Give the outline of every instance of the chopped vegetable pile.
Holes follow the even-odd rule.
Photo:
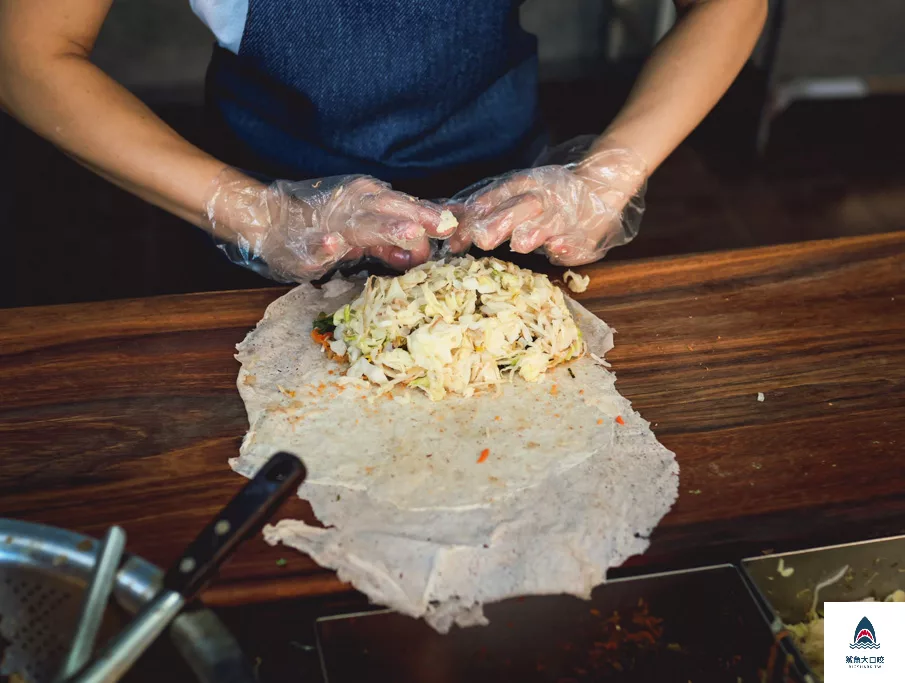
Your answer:
[[[321,314],[315,321],[311,336],[335,359],[351,363],[346,375],[357,378],[363,377],[387,391],[398,385],[420,388],[435,402],[452,393],[470,397],[477,389],[496,386],[517,376],[531,382],[538,381],[545,372],[557,365],[578,358],[586,353],[586,345],[561,292],[546,277],[493,258],[462,257],[445,262],[429,262],[395,278],[370,277],[360,297],[331,315]]]

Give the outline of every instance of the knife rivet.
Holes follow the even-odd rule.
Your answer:
[[[221,536],[227,534],[230,530],[231,526],[228,520],[222,519],[217,522],[214,527],[214,530],[216,534]]]
[[[196,566],[195,560],[191,557],[186,557],[181,560],[179,566],[179,570],[183,573],[188,573],[194,570]]]

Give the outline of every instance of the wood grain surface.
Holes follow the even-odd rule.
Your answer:
[[[609,356],[621,390],[680,462],[680,499],[653,535],[650,550],[616,573],[691,566],[733,560],[769,549],[782,550],[905,533],[905,233],[620,264],[602,263],[582,270],[591,275],[591,288],[577,298],[617,329],[616,346]],[[0,311],[0,516],[41,522],[99,536],[113,522],[128,530],[130,550],[165,566],[244,482],[227,466],[248,426],[235,385],[234,349],[282,288]],[[209,603],[226,605],[347,590],[333,575],[291,549],[270,548],[259,538],[248,541],[205,597]],[[306,503],[294,499],[278,513],[313,520]]]

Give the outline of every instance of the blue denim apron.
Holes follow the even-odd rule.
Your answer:
[[[216,47],[208,77],[208,104],[224,127],[221,137],[230,136],[241,164],[262,166],[265,172],[295,179],[364,172],[391,182],[442,176],[456,179],[460,187],[486,175],[528,165],[544,143],[538,115],[536,40],[518,25],[518,2],[507,0],[251,0],[238,55]]]

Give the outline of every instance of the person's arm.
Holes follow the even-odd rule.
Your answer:
[[[211,184],[225,165],[184,140],[138,99],[90,62],[89,55],[113,0],[0,0],[0,107],[84,165],[119,186],[203,228],[210,229],[202,210]]]
[[[268,187],[225,165],[178,135],[137,98],[90,62],[90,53],[113,0],[0,0],[0,107],[91,170],[123,188],[238,247],[226,250],[234,261],[262,272],[257,264],[263,259],[269,266],[268,275],[281,280],[297,280],[320,276],[340,262],[371,256],[401,270],[426,260],[430,254],[429,237],[446,237],[455,227],[442,219],[440,208],[391,190],[387,184],[362,176],[306,182],[277,181]]]
[[[656,169],[702,120],[729,88],[752,52],[766,20],[768,0],[675,0],[679,16],[675,25],[653,50],[637,80],[626,103],[591,150],[625,147],[632,149],[646,161],[648,173]]]
[[[451,206],[461,223],[450,244],[454,252],[464,251],[472,243],[487,251],[508,240],[513,251],[526,254],[542,248],[555,265],[581,265],[601,259],[610,248],[627,243],[636,235],[644,208],[643,195],[648,177],[710,111],[740,71],[754,47],[766,18],[767,0],[675,0],[682,17],[656,47],[646,63],[625,105],[603,134],[595,140],[581,162],[573,165],[547,165],[515,172],[497,179],[468,196],[457,196]]]

